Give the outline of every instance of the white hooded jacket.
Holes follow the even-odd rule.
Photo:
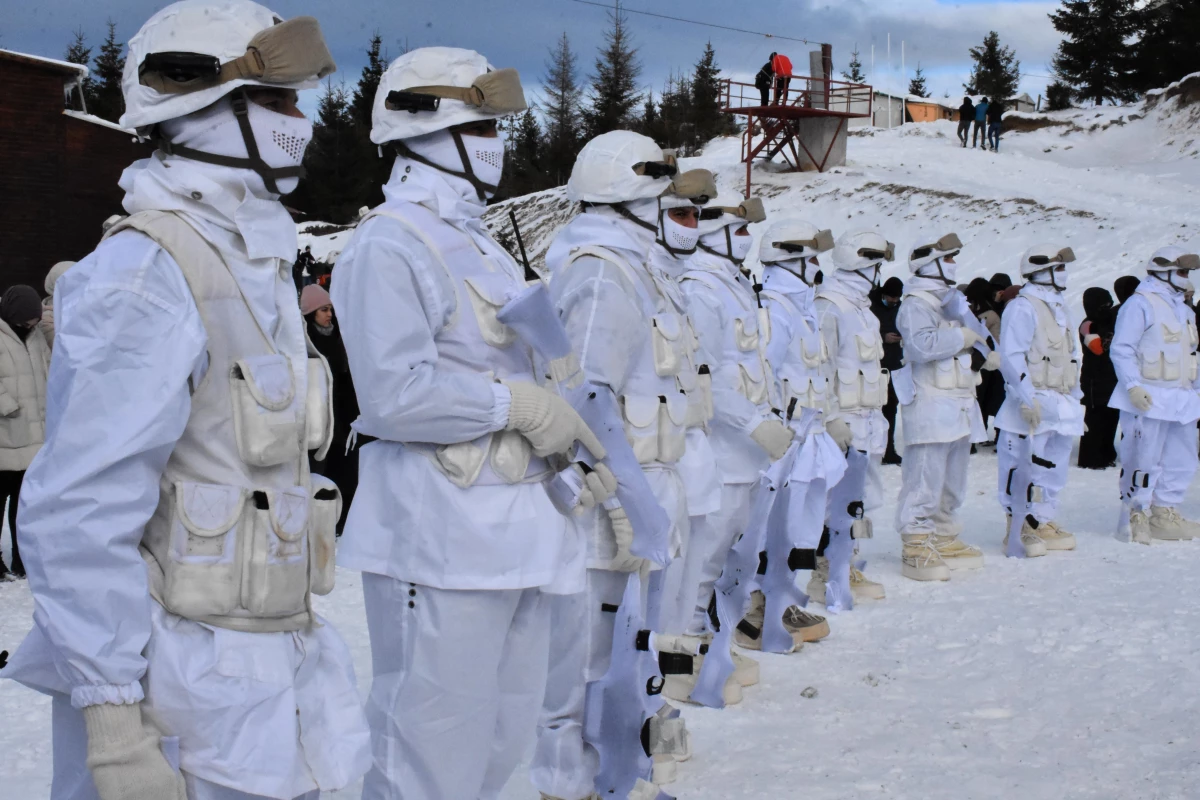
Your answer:
[[[1128,392],[1131,388],[1143,386],[1151,396],[1154,405],[1145,413],[1149,418],[1189,424],[1200,418],[1200,378],[1189,379],[1188,369],[1195,366],[1195,311],[1184,302],[1184,295],[1154,278],[1142,280],[1137,290],[1119,309],[1110,352],[1119,385],[1110,400],[1110,407],[1134,414],[1140,414],[1129,399]],[[1160,352],[1164,355],[1175,350],[1173,364],[1179,378],[1171,382],[1161,379],[1167,372],[1159,366],[1160,379],[1148,379],[1143,364],[1152,360],[1157,365],[1164,364]]]

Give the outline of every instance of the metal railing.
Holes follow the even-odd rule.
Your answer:
[[[721,110],[732,113],[746,113],[746,109],[754,109],[753,116],[773,116],[772,109],[785,110],[780,116],[822,116],[871,117],[874,90],[871,86],[827,79],[802,76],[793,76],[789,78],[777,78],[769,93],[767,106],[763,106],[760,90],[755,85],[726,79],[722,80]]]

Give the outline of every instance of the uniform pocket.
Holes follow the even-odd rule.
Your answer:
[[[1050,367],[1050,363],[1048,359],[1044,358],[1028,361],[1029,377],[1032,385],[1036,388],[1046,388],[1049,377]]]
[[[882,371],[878,373],[863,373],[861,378],[862,382],[861,401],[862,406],[872,408],[880,408],[887,403],[887,373]]]
[[[739,373],[743,396],[758,406],[768,401],[768,386],[760,364],[753,364],[739,363]]]
[[[759,332],[756,320],[749,318],[734,318],[735,342],[738,349],[743,352],[749,352],[757,350],[759,341]]]
[[[976,372],[971,369],[971,356],[969,355],[960,355],[956,357],[957,383],[957,388],[962,389],[971,389],[982,383],[982,377],[980,373]]]
[[[490,450],[493,435],[489,434],[480,441],[465,442],[437,447],[434,453],[435,463],[441,473],[455,485],[461,488],[467,488],[473,485],[478,478]]]
[[[341,516],[343,501],[339,490],[335,483],[322,476],[315,475],[311,477],[312,490],[308,524],[311,559],[311,591],[318,595],[328,595],[335,585],[335,557],[337,524]]]
[[[659,460],[658,424],[659,418],[659,397],[625,395],[621,400],[626,436],[639,463],[649,463]]]
[[[517,340],[516,331],[498,321],[497,314],[507,303],[512,285],[507,279],[499,275],[493,276],[477,276],[464,279],[469,299],[482,337],[487,344],[499,348],[506,348]]]
[[[251,498],[252,539],[242,587],[242,606],[252,613],[269,617],[291,616],[307,610],[306,598],[309,586],[309,551],[307,539],[310,493],[307,487],[294,487],[283,490],[254,491]]]
[[[864,362],[877,361],[881,359],[883,354],[882,341],[880,335],[873,331],[868,334],[855,334],[855,341],[859,359]]]
[[[698,370],[694,390],[689,396],[690,407],[687,427],[697,427],[705,425],[713,418],[714,412],[711,371],[707,365],[701,365]]]
[[[514,431],[501,431],[493,436],[490,458],[491,467],[495,473],[507,483],[512,484],[520,483],[526,476],[532,456],[532,445],[525,437]]]
[[[231,371],[231,389],[233,396],[235,437],[241,458],[247,464],[257,467],[275,466],[300,458],[304,436],[302,411],[296,396],[295,376],[288,358],[282,355],[267,355],[237,361]]]
[[[815,336],[802,338],[801,343],[801,354],[803,363],[810,369],[815,369],[828,360],[826,347],[823,340]]]
[[[1164,352],[1162,355],[1162,380],[1170,382],[1175,382],[1180,380],[1182,376],[1182,368],[1181,359],[1177,350],[1173,352]]]
[[[246,490],[234,486],[181,482],[175,484],[172,504],[170,544],[168,562],[162,566],[164,574],[163,605],[173,613],[193,619],[229,614],[237,607],[239,600],[241,539],[245,534],[245,508]]]
[[[305,410],[306,440],[305,450],[316,451],[316,460],[324,460],[332,443],[334,426],[332,395],[333,376],[327,362],[322,356],[308,358],[306,403]]]
[[[950,390],[958,388],[958,380],[957,373],[958,371],[956,358],[949,358],[937,361],[934,365],[934,384],[935,388],[945,390]]]
[[[679,393],[660,398],[658,428],[658,460],[667,463],[674,463],[683,457],[686,447],[686,427],[688,411],[688,401],[686,395]]]
[[[671,314],[657,314],[652,319],[652,329],[653,351],[656,373],[661,377],[676,376],[682,367],[684,360],[682,333],[682,326],[679,316]]]
[[[862,384],[859,370],[851,368],[839,368],[836,372],[836,385],[835,389],[840,407],[844,409],[853,409],[862,406]]]

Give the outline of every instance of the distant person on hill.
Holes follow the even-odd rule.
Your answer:
[[[998,153],[1002,122],[1003,115],[1006,110],[1003,104],[999,101],[993,101],[987,110],[986,114],[988,125],[987,140],[991,150]]]
[[[773,52],[769,56],[768,60],[758,72],[755,78],[755,87],[759,90],[761,98],[761,106],[767,107],[770,103],[771,88],[774,82],[775,75],[773,66],[777,53]]]
[[[790,80],[792,73],[792,63],[787,56],[780,54],[774,54],[772,58],[772,68],[775,79],[775,94],[774,101],[776,105],[787,103],[787,97]]]
[[[306,280],[307,277],[311,277],[311,269],[316,261],[311,252],[311,245],[307,245],[304,250],[298,253],[292,269],[293,277],[297,293],[300,293],[303,289],[312,280]],[[309,274],[306,276],[306,268]]]
[[[975,123],[972,138],[972,148],[977,146],[984,150],[987,144],[986,137],[986,124],[988,105],[988,97],[983,97],[979,104],[975,106]]]
[[[964,148],[967,147],[970,131],[971,124],[975,117],[975,107],[969,97],[964,97],[963,103],[959,110],[959,115],[958,136]]]

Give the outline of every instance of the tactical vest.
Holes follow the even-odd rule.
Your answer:
[[[160,245],[178,265],[192,295],[207,335],[208,370],[192,391],[189,418],[161,476],[159,504],[144,530],[140,549],[148,567],[151,595],[169,612],[207,625],[252,632],[295,631],[312,624],[311,594],[326,594],[333,589],[335,528],[341,509],[341,497],[332,481],[309,474],[308,451],[327,451],[332,437],[331,376],[327,364],[306,339],[298,309],[281,309],[280,346],[262,329],[231,270],[218,251],[180,215],[158,211],[136,213],[114,226],[105,237],[127,230],[138,231]]]
[[[788,408],[794,398],[799,408],[825,409],[828,401],[827,392],[827,379],[823,370],[830,358],[827,346],[822,337],[818,328],[785,293],[766,288],[761,295],[768,304],[775,304],[792,323],[793,336],[786,359],[775,371],[781,387],[783,408]],[[767,342],[776,332],[770,330]]]
[[[1190,314],[1185,324],[1179,321],[1174,308],[1166,299],[1153,292],[1137,292],[1149,302],[1154,318],[1152,323],[1143,334],[1138,346],[1138,354],[1141,377],[1148,386],[1164,388],[1191,388],[1198,375],[1198,360],[1197,356],[1198,338],[1196,325]]]
[[[838,352],[831,354],[836,368],[833,389],[842,410],[881,409],[888,400],[888,372],[881,367],[883,347],[878,320],[868,308],[860,307],[849,299],[835,292],[819,292],[816,298],[826,300],[839,310],[841,323],[838,328]]]
[[[914,383],[926,394],[960,398],[975,398],[975,387],[983,381],[980,373],[971,370],[971,353],[962,353],[936,361],[911,363]],[[961,321],[946,319],[941,311],[942,303],[934,294],[924,291],[914,291],[906,294],[906,301],[918,301],[928,305],[940,319],[939,329],[962,329]]]
[[[1021,295],[1031,304],[1036,316],[1036,324],[1033,339],[1029,350],[1026,354],[1027,368],[1031,383],[1036,388],[1068,394],[1079,384],[1079,365],[1078,346],[1074,336],[1059,324],[1050,306],[1039,298],[1027,295]]]

